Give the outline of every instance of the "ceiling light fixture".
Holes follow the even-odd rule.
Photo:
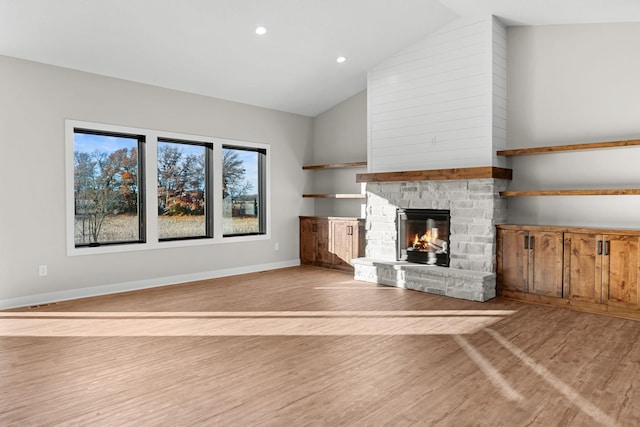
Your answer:
[[[255,33],[259,35],[263,35],[266,34],[267,30],[265,27],[261,26],[260,26],[255,29]]]
[[[336,63],[343,63],[345,62],[347,58],[343,56],[339,56],[336,61],[338,62]]]

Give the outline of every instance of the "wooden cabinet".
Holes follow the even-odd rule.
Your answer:
[[[565,276],[564,280],[569,299],[634,309],[640,308],[640,302],[638,288],[640,280],[640,236],[634,235],[626,235],[577,232],[565,233]]]
[[[520,230],[506,230],[498,229],[497,234],[497,285],[498,289],[510,290],[522,292],[527,292],[528,288],[528,249],[524,250],[524,242],[528,239],[527,232]]]
[[[534,234],[524,226],[508,225],[498,225],[497,261],[498,267],[498,290],[505,296],[545,303],[568,306],[581,310],[613,314],[640,320],[640,230],[627,230],[599,228],[567,227],[550,227],[564,235],[562,251],[557,244],[557,236],[545,236],[547,248],[542,249],[544,260],[539,259],[540,245],[534,243],[534,250],[526,249],[527,240],[531,246],[531,237],[541,243],[541,236]],[[538,147],[497,151],[498,156],[540,155],[582,150],[607,149],[640,145],[640,139],[621,141],[613,141],[556,146]],[[626,184],[620,188],[599,188],[561,189],[500,191],[502,197],[528,196],[640,195],[640,188],[631,188]],[[562,269],[562,292],[558,293],[558,268]],[[556,261],[562,257],[562,265]]]
[[[501,295],[512,298],[574,308],[580,310],[640,319],[640,230],[619,230],[571,227],[504,225],[497,225],[497,289]]]
[[[555,230],[546,230],[540,227],[524,227],[514,226],[509,229],[498,229],[497,240],[497,283],[498,289],[536,294],[557,297],[562,297],[563,264],[563,232]]]
[[[603,271],[605,272],[603,288],[606,292],[603,296],[608,304],[631,308],[640,308],[640,293],[638,289],[640,282],[640,237],[636,236],[604,235],[604,260]]]
[[[329,231],[327,219],[307,217],[308,218],[300,218],[300,257],[302,263],[310,263],[320,265],[330,265],[332,261],[332,257],[329,248]]]
[[[352,269],[350,262],[354,258],[364,256],[364,232],[363,221],[357,220],[350,220],[334,219],[330,221],[331,227],[333,262],[333,266],[337,268]]]
[[[307,264],[353,271],[350,261],[354,258],[364,256],[364,224],[362,219],[354,218],[324,217],[300,217],[300,259],[302,264]]]
[[[574,300],[596,303],[602,303],[602,254],[596,250],[597,243],[597,235],[584,233],[566,233],[565,238],[565,267],[566,267],[564,283],[568,298]]]

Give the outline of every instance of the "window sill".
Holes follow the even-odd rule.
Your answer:
[[[161,249],[191,247],[197,247],[233,243],[242,243],[268,240],[272,237],[268,234],[210,238],[161,241],[142,243],[137,243],[113,245],[107,245],[95,247],[74,247],[69,247],[67,251],[67,256],[75,256],[94,255],[112,253],[120,253],[155,250]]]

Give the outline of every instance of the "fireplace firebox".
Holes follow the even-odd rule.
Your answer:
[[[450,210],[419,209],[397,209],[397,241],[398,245],[397,252],[397,259],[410,262],[449,267],[449,244]]]

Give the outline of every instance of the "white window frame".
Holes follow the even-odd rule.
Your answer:
[[[271,206],[270,145],[261,143],[163,131],[66,119],[65,124],[65,155],[67,256],[74,256],[162,249],[184,247],[203,246],[219,244],[258,241],[271,239]],[[146,231],[146,243],[136,243],[113,244],[94,247],[76,247],[74,233],[75,221],[74,198],[74,132],[76,128],[89,129],[97,131],[144,135],[145,139],[144,149],[145,169],[144,167],[145,203],[146,207],[143,218]],[[158,139],[170,139],[205,142],[213,144],[213,186],[211,198],[213,202],[213,238],[160,241],[158,237],[157,194],[157,147]],[[264,178],[265,182],[263,199],[266,203],[265,234],[223,237],[222,164],[222,145],[229,145],[262,149],[266,151]]]

